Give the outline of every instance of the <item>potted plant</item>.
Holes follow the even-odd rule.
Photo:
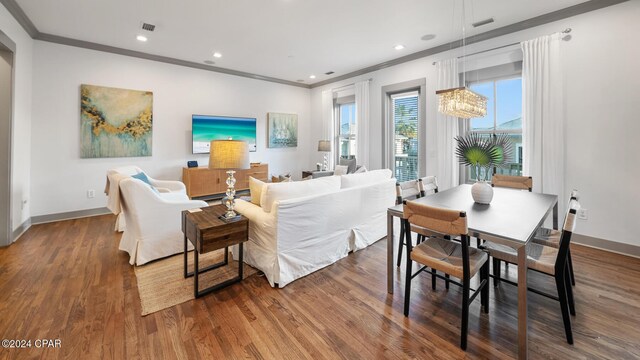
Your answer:
[[[509,161],[512,151],[512,142],[507,134],[491,135],[488,136],[476,133],[470,133],[463,137],[459,136],[455,137],[457,143],[456,154],[460,164],[475,168],[476,178],[476,182],[472,187],[472,195],[475,202],[482,204],[489,204],[493,196],[493,188],[487,182],[489,171],[494,167],[502,167]],[[484,170],[484,176],[481,177],[482,170]]]

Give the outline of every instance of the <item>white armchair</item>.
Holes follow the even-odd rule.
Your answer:
[[[105,191],[109,197],[107,206],[117,217],[116,219],[115,230],[119,232],[125,231],[126,223],[126,218],[122,212],[120,204],[119,181],[123,179],[143,172],[147,177],[152,186],[154,186],[161,196],[168,200],[175,199],[188,199],[185,186],[181,181],[159,180],[150,177],[140,168],[136,166],[124,166],[108,170],[107,175],[107,186]]]
[[[127,225],[120,242],[119,249],[128,252],[130,256],[130,264],[142,265],[150,261],[178,253],[184,252],[183,235],[181,229],[181,211],[208,206],[206,202],[198,200],[189,200],[186,194],[174,193],[169,197],[155,191],[143,181],[130,177],[119,180],[119,184],[121,195],[121,204]],[[189,242],[189,250],[193,248]],[[160,181],[156,183],[164,183]]]

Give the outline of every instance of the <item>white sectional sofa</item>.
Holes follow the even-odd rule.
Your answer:
[[[395,181],[390,170],[384,169],[356,174],[326,177],[299,182],[268,184],[263,184],[259,205],[247,201],[237,200],[235,209],[250,220],[249,231],[249,240],[245,245],[244,261],[263,271],[272,286],[283,287],[294,280],[327,266],[348,255],[349,251],[357,251],[386,236],[386,209],[395,204]]]

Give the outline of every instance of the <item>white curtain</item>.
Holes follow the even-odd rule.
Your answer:
[[[456,186],[460,184],[460,176],[459,165],[455,153],[455,147],[456,143],[454,137],[458,136],[460,124],[458,118],[450,116],[438,112],[436,117],[438,160],[438,186],[443,190]],[[454,88],[459,86],[459,76],[457,58],[440,61],[436,65],[438,75],[436,84],[438,90],[445,89]]]
[[[359,165],[363,165],[370,170],[369,159],[369,111],[370,113],[369,90],[370,84],[369,80],[358,82],[355,83],[355,97],[356,113],[357,135],[356,133],[357,141],[357,162]]]
[[[566,201],[564,191],[565,167],[564,130],[565,124],[563,102],[563,89],[560,56],[560,43],[562,35],[558,33],[522,42],[521,46],[523,53],[522,86],[523,106],[522,116],[523,122],[523,174],[533,177],[534,191],[551,194],[559,195],[559,220],[562,221],[563,208]]]
[[[334,134],[334,114],[333,91],[330,89],[322,92],[322,125],[323,131],[321,140],[330,140],[332,145],[332,152],[327,154],[328,158],[328,169],[330,170],[334,169],[334,164],[335,160],[334,151],[336,147],[336,138]]]

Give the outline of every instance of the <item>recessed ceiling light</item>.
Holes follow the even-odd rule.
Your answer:
[[[148,40],[147,37],[146,37],[142,35],[138,35],[136,38],[138,41],[145,42]]]
[[[218,52],[214,52],[213,56],[216,58],[221,58],[222,56],[222,54]]]
[[[398,44],[399,45],[395,45],[394,48],[396,50],[401,50],[405,48],[404,45]]]
[[[427,34],[423,36],[422,35],[421,40],[422,40],[426,41],[434,39],[437,36],[434,34]]]
[[[209,60],[205,60],[204,63],[209,65],[213,65],[216,63],[213,61]]]
[[[310,79],[314,79],[317,77],[314,75],[310,75],[309,77]]]

